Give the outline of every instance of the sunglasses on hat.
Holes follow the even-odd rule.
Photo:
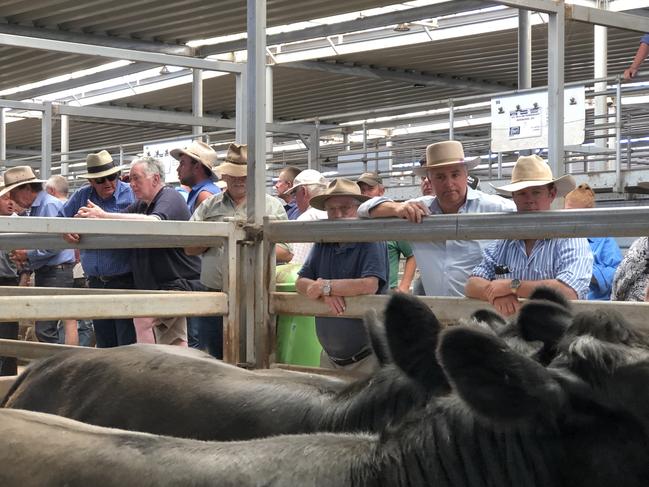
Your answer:
[[[114,181],[118,176],[120,174],[116,173],[114,173],[104,177],[94,178],[90,178],[90,180],[95,182],[97,184],[103,184],[106,180],[110,181]]]

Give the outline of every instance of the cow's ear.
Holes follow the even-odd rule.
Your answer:
[[[389,351],[394,363],[408,375],[426,387],[432,389],[448,386],[445,376],[436,358],[435,352],[439,335],[443,327],[429,307],[416,297],[402,293],[394,293],[390,299],[385,311],[385,328]]]
[[[509,422],[530,419],[540,414],[554,413],[564,400],[564,391],[547,370],[536,362],[511,350],[503,340],[486,331],[458,326],[446,330],[443,334],[437,355],[453,388],[470,407],[484,417],[494,420]]]
[[[492,310],[486,309],[481,309],[474,312],[471,317],[474,321],[480,325],[484,325],[498,334],[508,326],[507,322],[501,315],[496,312]]]
[[[572,322],[573,317],[571,311],[561,304],[552,301],[540,300],[530,300],[521,307],[516,319],[516,324],[523,339],[530,342],[535,341],[539,341],[543,343],[543,348],[538,354],[539,361],[543,364],[547,364],[553,359],[556,354],[557,347]]]
[[[378,319],[376,311],[372,309],[365,313],[364,318],[364,325],[373,351],[381,367],[383,367],[392,362],[386,341],[385,333],[385,329]]]
[[[553,288],[542,286],[535,289],[531,294],[529,298],[531,300],[541,300],[548,301],[552,302],[561,306],[567,310],[570,310],[570,304],[563,294]]]

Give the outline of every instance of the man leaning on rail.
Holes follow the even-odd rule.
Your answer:
[[[328,305],[332,316],[315,318],[317,336],[323,348],[320,363],[320,367],[351,370],[369,374],[378,366],[378,362],[371,350],[362,320],[341,317],[346,308],[345,297],[387,293],[389,268],[386,242],[334,243],[318,243],[313,246],[296,282],[297,292],[313,300],[322,301]],[[310,203],[313,208],[326,211],[329,220],[356,219],[359,204],[367,200],[356,183],[348,179],[340,178],[332,181],[324,193],[311,199]]]
[[[438,214],[478,213],[514,211],[515,204],[497,195],[490,195],[469,187],[467,181],[468,171],[479,164],[479,159],[465,160],[462,144],[457,141],[444,141],[427,146],[426,154],[426,164],[414,170],[415,174],[427,176],[433,188],[435,196],[423,196],[401,203],[394,202],[383,196],[373,198],[361,205],[358,210],[358,215],[363,218],[388,217],[400,217],[419,224],[425,215]],[[426,295],[433,296],[463,296],[465,284],[475,264],[482,259],[482,249],[491,241],[481,240],[447,240],[449,241],[412,242],[411,244],[420,273]]]
[[[519,308],[519,297],[528,298],[538,286],[552,287],[569,299],[587,299],[593,264],[593,257],[587,238],[546,238],[534,239],[501,240],[494,242],[485,249],[483,261],[474,268],[466,286],[466,296],[488,301],[502,314],[508,316],[514,314]],[[496,188],[499,193],[512,196],[519,212],[542,211],[549,210],[554,199],[565,195],[575,188],[575,181],[569,174],[554,179],[550,167],[537,155],[519,157],[512,173],[511,184]]]
[[[129,184],[122,182],[119,177],[122,167],[116,164],[108,152],[104,150],[97,153],[89,153],[86,159],[87,173],[79,175],[89,183],[76,190],[59,212],[60,217],[74,217],[81,208],[91,202],[108,212],[119,213],[123,211],[136,201]],[[131,289],[135,287],[132,273],[130,249],[112,249],[90,250],[81,249],[80,254],[81,265],[90,288],[101,289]],[[93,323],[98,348],[107,348],[135,343],[136,335],[132,319],[94,319]],[[79,234],[65,234],[64,239],[71,243],[77,243],[81,240]]]

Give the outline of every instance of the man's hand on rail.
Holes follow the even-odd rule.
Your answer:
[[[66,233],[68,234],[63,234],[63,239],[67,242],[72,244],[76,244],[80,242],[80,235],[75,233]]]
[[[411,222],[417,223],[421,223],[424,217],[430,213],[424,204],[417,202],[405,202],[397,205],[396,210],[396,216],[407,220]]]
[[[200,255],[207,251],[210,247],[195,246],[191,246],[189,247],[185,247],[184,250],[185,254],[191,256],[195,256]]]
[[[494,304],[495,299],[509,295],[513,294],[511,287],[511,279],[495,279],[489,283],[485,290],[486,297],[488,301],[492,304]]]
[[[332,313],[339,315],[343,314],[346,308],[345,299],[341,296],[324,296],[323,298],[324,302],[328,305]]]
[[[75,217],[86,218],[106,218],[106,212],[100,207],[96,205],[89,200],[88,199],[87,205],[80,208],[75,216]]]
[[[514,294],[510,294],[506,296],[497,297],[492,304],[499,313],[504,316],[510,316],[516,313],[520,306],[518,299]]]
[[[318,278],[318,279],[312,282],[307,288],[306,292],[306,296],[311,299],[316,299],[320,298],[323,294],[322,288],[324,284],[324,280],[322,278]]]

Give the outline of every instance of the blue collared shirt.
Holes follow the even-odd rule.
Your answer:
[[[587,238],[554,238],[536,240],[529,257],[526,252],[524,240],[504,240],[493,242],[484,250],[484,257],[481,263],[473,269],[472,276],[480,277],[489,280],[499,279],[542,280],[555,279],[567,285],[575,291],[579,299],[587,299],[592,272],[593,262],[593,257]],[[496,274],[496,266],[506,268],[509,272],[502,274]]]
[[[593,267],[593,272],[588,299],[591,300],[610,300],[613,279],[617,268],[622,260],[621,252],[617,243],[612,237],[602,237],[600,238],[588,238],[589,243],[592,251],[594,260]]]
[[[26,251],[28,256],[30,269],[37,270],[44,266],[49,266],[75,262],[74,249],[56,250],[35,249]],[[59,200],[43,190],[38,193],[29,210],[29,216],[34,217],[56,217],[64,204]]]
[[[289,220],[297,220],[301,213],[298,206],[296,201],[294,197],[293,199],[288,202],[290,203],[284,204],[284,209],[286,210],[287,214]]]
[[[641,42],[645,44],[649,45],[649,33],[646,34],[642,36],[644,37],[641,38]]]
[[[410,242],[419,269],[426,295],[433,296],[464,296],[464,287],[476,263],[482,261],[482,250],[493,241],[485,240],[449,240],[447,241],[417,242]],[[516,208],[513,202],[497,195],[491,195],[467,187],[467,196],[464,204],[457,213],[474,213],[513,212]],[[368,219],[370,210],[379,204],[391,200],[384,197],[375,197],[360,205],[357,216]],[[424,196],[409,201],[422,202],[432,214],[443,214],[435,197],[429,196]]]
[[[85,206],[89,200],[108,212],[122,212],[130,205],[135,202],[135,198],[129,185],[119,180],[112,196],[105,200],[100,197],[91,185],[86,185],[77,190],[63,206],[57,216],[66,217],[74,217],[80,207]],[[81,263],[86,277],[95,276],[113,276],[131,272],[130,257],[130,249],[107,249],[87,250],[80,250]]]
[[[187,198],[187,202],[190,213],[194,212],[196,208],[196,201],[198,197],[201,192],[206,191],[212,194],[219,194],[221,191],[219,187],[214,184],[211,180],[207,179],[193,186]]]

